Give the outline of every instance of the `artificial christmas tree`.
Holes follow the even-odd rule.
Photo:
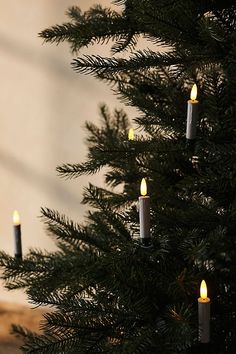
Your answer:
[[[91,123],[87,123],[89,151],[87,161],[80,164],[66,164],[57,168],[60,175],[69,178],[95,173],[104,167],[107,189],[89,185],[84,194],[84,202],[92,207],[86,225],[79,225],[53,210],[41,209],[50,233],[57,238],[58,252],[48,253],[32,250],[20,261],[2,252],[0,264],[4,270],[3,277],[9,289],[24,288],[33,304],[52,305],[55,311],[49,312],[43,325],[44,335],[40,336],[18,326],[14,326],[14,331],[25,338],[24,353],[188,353],[234,353],[236,348],[235,317],[236,269],[235,265],[236,193],[236,44],[236,7],[233,1],[202,0],[197,2],[186,0],[173,1],[161,0],[116,0],[117,11],[96,5],[83,14],[76,6],[68,10],[70,22],[47,29],[40,34],[45,41],[58,43],[68,40],[74,53],[93,43],[113,40],[111,58],[96,56],[80,56],[71,63],[76,72],[93,75],[111,85],[125,103],[137,107],[138,113],[135,122],[141,133],[135,140],[128,140],[129,120],[123,111],[115,111],[112,116],[106,106],[101,107],[102,126],[98,127]],[[141,178],[146,178],[150,197],[151,241],[147,244],[140,239],[137,203]],[[204,278],[208,287],[208,296],[211,300],[210,343],[199,343],[198,312],[199,286]],[[186,137],[187,100],[194,82],[198,87],[199,112],[196,123],[196,136]],[[152,49],[137,50],[136,45],[141,36],[152,42]],[[121,53],[126,50],[131,52],[128,58],[123,58]],[[122,186],[122,192],[117,192],[116,186]],[[200,308],[205,299],[201,295]],[[201,321],[208,317],[201,313]]]

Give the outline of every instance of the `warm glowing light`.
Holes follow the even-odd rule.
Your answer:
[[[128,134],[128,140],[134,140],[134,129],[132,128],[130,128]]]
[[[145,178],[143,178],[141,182],[140,189],[141,195],[144,196],[147,194],[147,186]]]
[[[207,297],[207,288],[205,280],[202,280],[200,288],[200,296],[202,299],[206,299]]]
[[[192,101],[196,100],[197,96],[197,86],[195,83],[192,87],[190,97]]]
[[[20,225],[20,216],[17,210],[16,209],[13,213],[13,224],[16,225]]]

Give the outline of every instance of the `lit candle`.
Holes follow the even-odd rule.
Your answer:
[[[199,332],[199,341],[202,343],[208,343],[210,340],[210,298],[207,297],[207,288],[205,280],[202,280],[200,288],[200,298],[198,298],[198,312]]]
[[[190,98],[192,99],[188,100],[187,115],[187,120],[186,135],[186,139],[190,140],[194,140],[196,137],[196,129],[198,117],[198,103],[200,103],[196,100],[197,96],[197,88],[196,84],[194,84],[191,91]]]
[[[132,128],[130,128],[128,134],[128,140],[134,140],[134,129]]]
[[[13,213],[13,218],[14,232],[15,250],[15,258],[22,259],[22,253],[21,236],[21,228],[20,217],[18,211],[15,210]]]
[[[147,187],[146,182],[144,177],[141,182],[140,190],[141,194],[139,198],[139,209],[140,229],[140,236],[142,240],[145,245],[149,243],[150,237],[150,198],[147,194]]]

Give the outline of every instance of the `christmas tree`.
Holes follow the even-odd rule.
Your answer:
[[[150,0],[114,0],[115,10],[97,5],[82,13],[78,6],[68,9],[69,22],[42,31],[40,35],[45,41],[58,44],[67,40],[76,58],[71,63],[76,73],[93,75],[112,87],[122,101],[137,108],[138,112],[132,124],[122,110],[115,110],[112,115],[106,106],[101,107],[101,127],[87,122],[88,157],[84,163],[66,164],[56,169],[62,177],[76,178],[83,174],[94,174],[103,168],[107,189],[91,185],[85,189],[83,201],[91,207],[85,225],[80,225],[54,210],[42,209],[42,215],[49,232],[56,240],[59,251],[52,253],[32,250],[21,260],[1,252],[0,264],[3,270],[3,278],[8,289],[24,288],[33,304],[52,306],[53,311],[49,311],[42,326],[45,334],[39,335],[14,324],[13,331],[25,339],[24,353],[144,353],[235,353],[236,343],[235,323],[236,309],[236,269],[235,265],[236,193],[236,6],[234,1]],[[198,322],[198,302],[200,282],[204,279],[208,287],[208,296],[211,300],[210,344],[202,343]],[[138,204],[139,188],[142,178],[146,178],[150,203],[151,230],[149,235],[148,219],[141,237]],[[82,55],[83,48],[98,42],[111,46],[112,56],[106,58],[96,55]],[[187,102],[193,84],[197,84],[199,105],[193,97],[189,104],[195,113],[189,111],[187,140],[186,135]],[[133,140],[128,140],[128,131],[131,125],[136,126],[138,133]],[[136,47],[143,36],[151,44],[141,51]],[[199,114],[195,112],[194,103],[199,106]],[[147,208],[144,219],[150,216]]]

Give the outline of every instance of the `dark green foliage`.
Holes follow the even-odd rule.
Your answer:
[[[91,185],[85,189],[83,202],[91,206],[86,225],[78,225],[53,210],[42,209],[43,218],[51,235],[57,239],[58,251],[54,254],[31,249],[21,263],[2,252],[0,262],[7,289],[24,288],[33,304],[53,306],[54,311],[47,314],[42,325],[44,335],[37,335],[14,325],[13,332],[25,338],[24,353],[85,353],[190,354],[207,352],[214,354],[235,353],[236,343],[235,323],[236,309],[236,268],[235,264],[236,200],[236,12],[235,1],[218,1],[116,0],[117,11],[96,5],[83,14],[76,6],[67,11],[70,22],[44,30],[40,35],[46,42],[69,42],[73,52],[80,55],[72,61],[72,67],[79,73],[91,74],[109,84],[122,101],[137,108],[138,112],[135,120],[140,132],[134,141],[127,141],[129,122],[124,112],[116,110],[112,115],[106,106],[101,106],[101,126],[87,123],[88,156],[84,163],[62,165],[56,169],[62,177],[71,178],[103,171],[108,190]],[[206,349],[198,344],[197,303],[200,281],[206,279],[212,304],[211,329],[211,344]],[[149,194],[151,199],[152,248],[143,248],[139,241],[139,226],[137,204],[141,177],[147,177]],[[199,89],[200,113],[195,146],[188,146],[185,140],[186,118],[186,104],[191,86],[195,81]],[[96,43],[107,44],[111,42],[111,57],[104,58],[97,55],[81,56],[80,51],[83,47]],[[150,42],[151,49],[135,50],[141,36]],[[122,51],[128,51],[130,55],[122,58]]]

